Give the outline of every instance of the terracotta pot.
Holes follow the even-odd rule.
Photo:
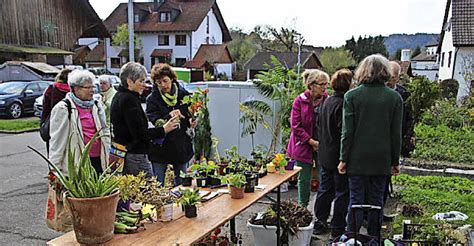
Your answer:
[[[71,211],[74,229],[77,241],[82,244],[98,244],[106,242],[112,239],[114,231],[115,214],[119,198],[119,190],[117,192],[109,196],[93,198],[72,198],[68,197],[67,200]]]
[[[244,187],[239,188],[232,186],[230,186],[230,190],[231,198],[236,199],[242,199],[244,195]]]

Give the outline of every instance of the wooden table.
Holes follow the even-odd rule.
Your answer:
[[[222,225],[250,206],[275,188],[278,188],[277,199],[279,203],[280,197],[279,187],[282,183],[288,180],[299,172],[302,169],[296,166],[295,169],[281,174],[277,173],[269,174],[259,180],[259,184],[263,184],[268,186],[263,190],[257,190],[252,193],[245,193],[243,199],[231,199],[229,194],[224,194],[220,196],[202,204],[198,209],[198,215],[194,218],[186,218],[180,213],[174,213],[176,218],[169,222],[158,222],[146,225],[146,230],[133,234],[115,234],[112,240],[103,245],[190,245],[197,242],[208,234],[208,233]],[[75,245],[79,245],[76,240],[74,230],[50,241],[46,245],[59,245],[64,246]]]

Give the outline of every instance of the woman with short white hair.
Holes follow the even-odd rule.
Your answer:
[[[110,131],[106,123],[105,111],[101,102],[94,100],[93,96],[95,87],[93,83],[95,77],[91,72],[84,70],[73,70],[68,77],[68,82],[72,92],[67,93],[65,99],[56,104],[51,113],[50,124],[50,133],[51,137],[50,144],[50,161],[60,167],[63,171],[67,172],[68,152],[68,139],[70,139],[69,145],[74,153],[74,158],[76,163],[79,161],[81,153],[84,149],[86,145],[97,131],[101,131],[101,137],[95,140],[90,150],[89,156],[92,165],[98,174],[101,174],[107,164],[109,152],[110,140]]]

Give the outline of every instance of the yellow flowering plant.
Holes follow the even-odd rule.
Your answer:
[[[285,173],[284,169],[288,162],[286,159],[285,154],[279,153],[277,155],[276,153],[272,161],[272,162],[275,166],[279,168],[280,172],[281,173]]]

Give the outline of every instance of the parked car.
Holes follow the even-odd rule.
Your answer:
[[[34,103],[34,115],[38,117],[41,117],[42,112],[43,108],[43,99],[44,95],[42,95],[36,99]],[[100,100],[101,97],[99,93],[100,89],[99,84],[98,82],[94,82],[94,86],[95,86],[94,90],[94,94],[93,98],[96,100]]]
[[[5,115],[11,118],[18,118],[27,113],[30,113],[34,111],[34,105],[35,99],[41,96],[46,89],[51,83],[46,81],[15,81],[11,82],[7,82],[0,84],[0,115]]]

